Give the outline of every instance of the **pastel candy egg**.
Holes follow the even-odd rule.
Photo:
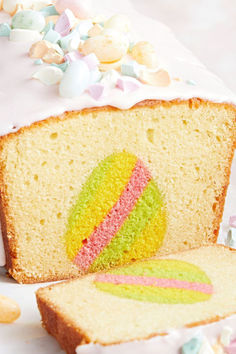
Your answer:
[[[211,281],[205,272],[196,265],[183,261],[172,259],[157,259],[136,263],[119,269],[115,269],[105,273],[98,273],[95,277],[94,281],[95,285],[99,290],[107,292],[115,296],[141,301],[162,304],[192,304],[209,300],[213,293],[213,287]]]
[[[154,72],[145,70],[141,70],[140,72],[140,76],[139,77],[142,82],[153,86],[162,86],[164,87],[169,85],[171,81],[170,82],[170,77],[167,71],[166,71],[162,69],[159,70]]]
[[[162,196],[150,173],[142,161],[133,154],[124,151],[110,155],[100,162],[91,173],[78,195],[77,200],[71,211],[65,236],[68,257],[76,264],[81,272],[88,271],[95,271],[130,262],[133,259],[145,258],[154,255],[163,242],[166,228],[166,214]],[[93,90],[93,94],[100,95],[99,92]],[[105,88],[101,82],[99,89]]]
[[[156,53],[154,48],[151,44],[151,43],[143,41],[144,42],[139,42],[132,47],[131,53],[130,53],[134,60],[135,60],[140,64],[147,66],[149,68],[156,68],[158,64],[158,61]]]
[[[130,21],[127,17],[123,15],[117,14],[108,19],[104,24],[104,28],[110,28],[115,29],[122,32],[126,32],[130,31],[131,26]]]
[[[41,69],[35,73],[34,73],[32,77],[35,79],[37,79],[46,85],[51,86],[49,85],[54,85],[60,82],[63,76],[63,71],[60,69],[56,67],[52,66],[48,66]]]
[[[116,31],[109,31],[109,32],[90,38],[86,40],[81,48],[81,52],[86,55],[93,53],[95,54],[101,63],[111,63],[119,60],[127,53],[128,47],[128,42],[126,37],[120,33]]]
[[[46,23],[45,20],[44,15],[39,12],[31,10],[25,10],[19,12],[15,14],[12,20],[12,27],[15,29],[24,29],[35,30],[41,32],[44,28]]]
[[[43,40],[42,40],[33,44],[30,49],[29,54],[30,57],[35,59],[40,58],[42,58],[52,46],[52,45],[49,41]]]
[[[34,30],[20,29],[12,29],[10,33],[10,38],[9,36],[10,41],[32,42],[38,41],[43,38],[39,32]]]
[[[62,80],[59,87],[59,92],[62,97],[71,98],[80,96],[88,87],[90,83],[90,72],[88,67],[86,63],[81,60],[76,61],[71,63],[66,71]]]
[[[90,1],[88,0],[57,0],[55,5],[56,9],[60,14],[67,9],[69,9],[73,12],[75,16],[81,19],[85,19],[89,18],[90,14]]]
[[[50,64],[54,63],[56,64],[60,64],[64,62],[64,57],[62,55],[58,53],[56,49],[52,48],[50,48],[44,55],[42,58],[42,60],[46,63]]]

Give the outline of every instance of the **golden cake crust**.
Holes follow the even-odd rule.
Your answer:
[[[0,138],[0,215],[4,245],[6,252],[6,268],[11,276],[21,283],[31,283],[43,281],[53,281],[68,278],[68,274],[61,274],[34,279],[35,277],[23,275],[17,259],[17,247],[18,237],[15,231],[14,222],[11,218],[9,210],[9,197],[4,177],[5,161],[2,155],[3,147],[7,145],[11,140],[20,137],[26,132],[30,131],[33,133],[35,129],[39,129],[44,126],[50,126],[51,123],[71,119],[74,111],[70,112],[66,112],[62,115],[48,118],[42,121],[37,122],[28,127],[24,127],[15,133],[11,133]],[[217,199],[218,204],[215,208],[215,218],[213,224],[214,231],[209,242],[216,243],[219,230],[219,226],[222,218],[225,199],[227,190],[229,183],[231,165],[236,145],[236,136],[235,129],[232,133],[233,140],[226,169],[224,173],[225,179],[223,189],[221,194]],[[214,103],[196,98],[186,100],[163,101],[155,100],[146,100],[139,103],[130,109],[146,107],[155,109],[157,106],[169,107],[173,105],[179,105],[188,103],[189,107],[194,109],[199,107],[201,105],[209,105],[212,107],[223,107],[227,110],[233,110],[236,118],[236,109],[234,105],[218,103]],[[85,109],[81,111],[75,111],[78,113],[85,115],[91,112],[117,111],[117,108],[108,106],[104,107],[97,107]],[[70,278],[75,277],[71,273]]]

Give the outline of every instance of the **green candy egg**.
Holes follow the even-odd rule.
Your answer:
[[[13,29],[22,29],[35,30],[41,32],[44,28],[46,23],[43,14],[39,12],[31,10],[25,10],[19,12],[15,14],[12,20],[12,25]]]

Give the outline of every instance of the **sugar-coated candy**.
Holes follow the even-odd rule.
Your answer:
[[[67,9],[67,8],[71,10],[74,14],[77,17],[81,19],[85,19],[89,18],[90,14],[90,1],[88,0],[57,0],[55,6],[58,12],[61,13]]]
[[[68,61],[66,61],[60,64],[52,63],[51,65],[56,67],[60,69],[64,72],[67,70],[69,64]]]
[[[48,6],[44,7],[39,11],[46,17],[51,16],[58,15],[58,13],[54,5],[50,5]]]
[[[6,262],[6,257],[4,248],[2,236],[0,239],[0,267],[5,266]]]
[[[230,345],[224,348],[226,353],[229,354],[235,354],[236,352],[236,339],[234,340],[229,344]]]
[[[133,78],[129,77],[122,77],[117,80],[117,87],[126,93],[132,92],[138,89],[141,85],[139,81]]]
[[[11,30],[9,39],[12,41],[32,42],[34,42],[39,40],[42,38],[41,34],[37,31],[33,30],[21,29],[15,29]]]
[[[226,242],[225,242],[227,246],[232,248],[236,249],[236,228],[230,228],[228,232]]]
[[[54,63],[56,64],[60,64],[64,62],[64,57],[60,54],[53,48],[50,48],[44,55],[42,58],[42,60],[46,63],[50,64]]]
[[[202,340],[196,336],[189,341],[184,344],[181,349],[181,354],[198,354],[201,346],[202,344]]]
[[[198,354],[215,354],[213,349],[206,337],[204,337],[202,343],[202,344],[198,352]]]
[[[47,25],[50,21],[51,22],[55,25],[59,17],[58,15],[51,15],[53,16],[49,16],[45,18],[46,23]]]
[[[72,28],[75,22],[75,17],[72,12],[71,10],[67,9],[59,16],[58,20],[55,25],[55,31],[56,31],[62,36],[67,36]]]
[[[104,24],[104,28],[110,28],[123,32],[127,33],[126,32],[130,31],[131,26],[129,18],[127,16],[119,14],[117,14],[108,19]]]
[[[88,87],[90,84],[90,73],[89,69],[87,65],[84,61],[80,60],[73,62],[70,64],[63,77],[59,87],[59,92],[62,97],[68,98],[77,97],[81,95]]]
[[[236,228],[236,215],[232,215],[231,217],[230,215],[229,221],[229,225],[232,227]]]
[[[11,323],[15,321],[20,315],[21,313],[19,305],[13,300],[5,296],[1,295],[0,296],[0,323]]]
[[[100,99],[104,96],[105,92],[105,86],[103,84],[99,83],[96,83],[92,85],[88,88],[88,90],[92,98],[96,99],[94,100],[98,100]]]
[[[170,78],[168,72],[162,69],[159,70],[154,72],[146,70],[141,70],[140,75],[140,80],[144,83],[154,86],[168,86],[170,83]]]
[[[0,25],[0,37],[3,36],[4,36],[8,37],[10,34],[11,29],[8,23],[3,23],[1,24]]]
[[[56,67],[52,66],[47,66],[40,69],[40,70],[34,73],[32,77],[40,81],[46,85],[49,85],[47,86],[58,84],[62,79],[63,75],[63,71],[60,69]]]
[[[0,10],[2,10],[3,6],[3,0],[0,0]]]
[[[49,21],[44,28],[43,31],[45,34],[50,30],[53,30],[55,26],[53,22],[51,21]]]
[[[4,11],[8,13],[12,16],[15,14],[17,7],[18,1],[16,0],[3,0],[3,2],[2,6]]]
[[[66,61],[70,62],[69,63],[82,59],[82,55],[77,51],[73,51],[68,53],[64,56],[64,57]]]
[[[93,53],[92,53],[88,55],[83,57],[83,59],[86,63],[88,66],[90,70],[94,70],[98,67],[99,63],[99,61],[95,54]]]
[[[88,32],[88,36],[91,37],[93,37],[101,34],[103,30],[103,27],[99,24],[95,24]]]
[[[224,346],[228,346],[230,344],[232,335],[233,333],[233,329],[230,327],[224,327],[220,336],[220,343]]]
[[[96,83],[101,80],[102,76],[102,75],[98,68],[96,68],[90,71],[90,83],[91,85]]]
[[[60,45],[63,50],[66,51],[70,52],[71,51],[77,50],[80,44],[80,36],[78,31],[74,30],[67,35],[68,36],[61,37],[60,41],[59,42]]]
[[[117,84],[117,82],[120,77],[119,73],[115,70],[111,69],[113,70],[105,71],[107,72],[103,73],[103,76],[101,80],[101,83],[109,87],[110,88],[115,88]]]
[[[56,31],[52,29],[51,29],[44,35],[43,39],[48,41],[52,43],[56,43],[61,39],[61,35]]]
[[[97,57],[101,63],[111,63],[115,62],[119,60],[127,53],[128,47],[127,38],[123,35],[116,31],[112,31],[104,34],[89,38],[90,39],[86,40],[81,48],[81,52],[85,55],[92,54],[90,53],[95,53]]]
[[[50,42],[45,40],[40,40],[32,45],[29,51],[29,56],[32,58],[42,58],[52,46]]]
[[[80,24],[77,25],[75,29],[78,31],[81,37],[81,38],[85,36],[88,36],[88,33],[93,26],[92,21],[90,20],[84,20],[78,23]]]
[[[12,19],[12,28],[15,29],[24,29],[33,30],[41,32],[44,28],[46,24],[44,16],[40,12],[32,10],[24,10],[16,13]]]
[[[135,60],[140,64],[147,66],[149,68],[156,68],[158,65],[158,61],[156,53],[154,48],[151,43],[143,41],[136,43],[133,47],[130,53],[134,60]]]
[[[124,58],[121,58],[120,60],[110,63],[100,63],[99,68],[102,72],[104,72],[112,70],[120,70],[120,68],[123,62],[124,62]]]
[[[142,66],[135,61],[130,61],[121,65],[121,71],[122,75],[129,76],[136,78],[140,77],[139,76],[140,70],[143,69],[143,66]]]
[[[42,65],[43,63],[42,59],[36,59],[34,62],[35,65]]]

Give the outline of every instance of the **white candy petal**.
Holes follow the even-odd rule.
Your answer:
[[[214,351],[208,340],[204,337],[203,342],[199,351],[198,354],[214,354]]]
[[[37,79],[43,83],[47,85],[53,85],[58,83],[62,80],[63,76],[63,74],[62,70],[56,67],[52,66],[47,66],[49,67],[45,67],[34,73],[32,77],[35,79]]]
[[[106,86],[109,86],[107,87],[112,88],[116,87],[117,82],[120,77],[119,73],[115,70],[109,70],[103,74],[103,77],[100,82]]]
[[[220,343],[224,346],[229,346],[230,342],[231,342],[231,338],[233,333],[233,329],[230,327],[224,327],[221,334],[220,339]]]
[[[79,61],[72,62],[66,71],[62,80],[59,87],[59,92],[62,97],[70,98],[79,96],[87,89],[90,84],[90,72],[86,63],[81,60],[77,60]]]
[[[15,29],[11,30],[9,39],[12,41],[34,42],[38,41],[42,39],[42,35],[37,31],[24,29]]]

